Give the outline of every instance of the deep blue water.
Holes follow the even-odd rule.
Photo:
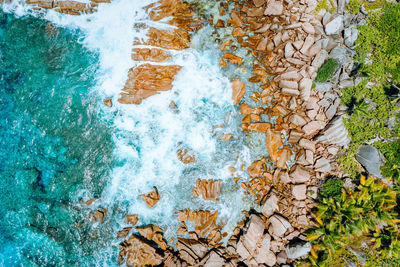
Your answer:
[[[110,230],[101,228],[106,226],[94,226],[87,217],[90,210],[81,208],[80,201],[100,197],[113,164],[112,155],[112,143],[110,130],[99,120],[98,111],[99,100],[90,89],[95,85],[98,56],[78,43],[79,34],[66,29],[58,29],[37,18],[18,18],[0,11],[0,266],[89,266],[99,259],[97,253],[107,246],[112,238]]]

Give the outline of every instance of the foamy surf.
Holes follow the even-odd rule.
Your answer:
[[[80,42],[90,49],[98,52],[100,59],[100,67],[97,87],[92,88],[101,98],[112,97],[114,106],[110,109],[100,105],[100,111],[105,121],[113,128],[114,152],[116,163],[103,196],[95,205],[109,208],[111,217],[114,210],[120,210],[114,214],[139,214],[140,224],[154,223],[164,228],[166,240],[174,237],[179,224],[175,217],[180,209],[213,209],[219,211],[219,221],[226,223],[223,231],[230,233],[242,217],[241,211],[249,208],[251,201],[247,200],[239,185],[234,184],[229,166],[235,166],[235,177],[245,177],[246,173],[240,170],[241,165],[249,166],[252,157],[249,149],[243,145],[238,129],[239,122],[231,116],[237,112],[231,101],[231,83],[219,70],[217,59],[218,51],[198,51],[191,49],[180,51],[172,51],[173,61],[165,64],[176,64],[183,67],[175,78],[172,89],[146,99],[139,105],[129,105],[119,104],[117,100],[126,80],[129,68],[141,63],[131,61],[131,52],[135,38],[146,38],[146,29],[135,29],[134,25],[138,23],[160,27],[172,27],[165,24],[150,21],[143,7],[155,1],[144,1],[118,0],[108,4],[100,4],[96,13],[77,16],[60,14],[52,10],[42,14],[23,4],[11,4],[4,7],[6,11],[14,12],[19,16],[30,14],[42,17],[56,25],[81,31],[83,35]],[[223,179],[220,201],[216,203],[196,198],[191,193],[197,179]],[[150,210],[138,196],[151,191],[153,186],[157,187],[162,199]],[[196,162],[185,165],[179,160],[176,153],[180,146],[187,147],[195,154]],[[117,232],[125,224],[120,216],[115,218],[112,228]],[[219,136],[226,133],[230,133],[239,138],[224,143]],[[176,114],[169,106],[171,101],[175,102],[179,110]],[[88,192],[85,198],[91,198]]]

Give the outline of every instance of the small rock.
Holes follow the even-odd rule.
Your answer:
[[[325,31],[327,35],[334,35],[339,34],[342,30],[344,26],[343,24],[344,20],[342,15],[339,15],[331,21],[325,25]]]
[[[382,153],[376,148],[372,146],[369,145],[365,145],[360,147],[357,153],[356,158],[359,163],[372,175],[378,178],[382,178],[382,175],[380,170],[380,166],[385,163]]]
[[[303,132],[304,130],[305,135],[311,135],[316,134],[319,130],[323,129],[324,125],[324,123],[320,121],[310,121],[309,123],[302,127]]]
[[[286,232],[291,226],[291,224],[283,217],[279,215],[274,215],[269,218],[270,223],[271,223],[269,228],[268,230],[270,234],[280,237],[284,235]]]
[[[283,11],[283,3],[280,1],[276,1],[272,0],[267,4],[267,8],[265,10],[264,15],[268,16],[269,15],[276,15],[274,16],[282,15]]]
[[[310,179],[310,173],[305,169],[299,166],[296,166],[294,171],[290,174],[291,179],[293,183],[301,183],[308,182]]]
[[[301,26],[302,28],[306,33],[311,34],[311,35],[315,33],[314,25],[313,27],[309,22],[305,22],[304,24],[303,22]]]
[[[272,194],[264,204],[262,207],[262,214],[267,217],[271,216],[275,211],[279,211],[278,200],[278,199],[275,194]]]
[[[286,42],[285,49],[285,58],[288,58],[292,57],[295,51],[291,43],[289,41],[287,44]]]
[[[292,193],[295,198],[295,199],[300,200],[304,200],[306,199],[307,187],[305,184],[301,184],[299,185],[293,185],[292,188]]]
[[[330,172],[331,170],[331,166],[329,162],[325,157],[321,157],[321,158],[317,160],[314,166],[315,170],[319,172]]]
[[[300,242],[293,245],[287,246],[286,245],[285,251],[289,259],[296,259],[307,255],[311,250],[311,244],[308,242]]]

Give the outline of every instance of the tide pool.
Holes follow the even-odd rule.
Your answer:
[[[98,97],[90,90],[96,82],[96,74],[98,67],[98,54],[89,51],[77,42],[81,33],[54,27],[46,21],[31,17],[16,18],[12,15],[0,12],[0,262],[0,266],[77,266],[90,265],[95,262],[96,254],[103,247],[110,247],[109,240],[113,239],[111,231],[102,228],[94,229],[92,223],[86,218],[87,214],[77,203],[85,199],[100,197],[113,165],[111,132],[98,118]],[[97,234],[101,229],[102,235]]]

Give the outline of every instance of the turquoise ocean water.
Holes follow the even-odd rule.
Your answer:
[[[85,49],[78,41],[80,33],[54,27],[42,20],[30,17],[18,18],[0,11],[0,266],[93,266],[101,257],[95,255],[105,247],[110,247],[109,241],[114,238],[102,226],[95,228],[87,217],[89,211],[82,209],[81,200],[100,197],[107,181],[113,162],[112,153],[113,145],[110,131],[99,118],[98,111],[99,99],[90,90],[96,82],[98,55]],[[102,258],[112,258],[116,255],[109,255]]]

